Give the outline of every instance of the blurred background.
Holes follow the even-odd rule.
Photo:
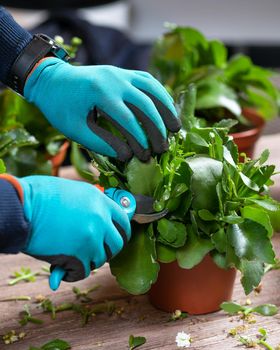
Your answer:
[[[280,0],[210,0],[171,0],[128,0],[124,1],[96,0],[49,1],[45,3],[33,1],[13,0],[1,2],[4,6],[8,7],[18,22],[25,27],[36,32],[41,31],[50,35],[61,34],[66,40],[76,35],[83,39],[84,45],[78,56],[78,61],[84,64],[114,64],[126,68],[147,69],[148,65],[151,44],[165,31],[164,25],[166,22],[195,27],[209,38],[217,38],[223,41],[227,45],[230,55],[240,52],[250,56],[254,63],[277,70],[280,68]],[[267,123],[265,133],[276,133],[280,131],[280,118]],[[276,78],[276,82],[280,85],[280,79]]]

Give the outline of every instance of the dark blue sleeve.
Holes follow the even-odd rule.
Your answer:
[[[11,15],[2,7],[0,5],[0,81],[5,84],[7,84],[7,80],[8,74],[13,63],[19,54],[22,50],[32,39],[32,35],[15,22]]]
[[[26,243],[28,236],[29,229],[29,225],[24,216],[23,207],[16,191],[12,184],[5,180],[0,179],[0,253],[17,253],[23,249]]]

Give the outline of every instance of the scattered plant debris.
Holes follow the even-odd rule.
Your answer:
[[[18,334],[17,335],[15,330],[11,330],[2,337],[3,340],[6,345],[12,344],[21,340],[26,336],[26,333],[22,332],[21,332]]]
[[[146,338],[141,336],[136,336],[136,337],[132,335],[130,335],[129,338],[129,350],[132,350],[141,346],[146,343]]]
[[[33,317],[31,313],[28,305],[26,303],[24,306],[24,309],[20,314],[22,318],[19,320],[19,324],[22,326],[24,326],[30,322],[30,323],[37,324],[43,324],[43,320]]]

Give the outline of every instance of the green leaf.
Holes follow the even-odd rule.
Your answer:
[[[230,129],[234,126],[238,124],[238,121],[233,119],[232,119],[228,118],[230,119],[223,119],[213,125],[213,127],[221,128],[225,128]]]
[[[185,224],[178,222],[169,220],[165,218],[161,219],[157,222],[157,230],[159,234],[157,238],[158,241],[166,245],[167,245],[171,246],[175,248],[182,247],[185,243],[187,235],[187,232]]]
[[[212,57],[214,63],[217,67],[222,68],[225,66],[227,58],[227,50],[225,46],[221,41],[217,40],[213,40],[209,42],[209,47],[210,53]]]
[[[71,347],[69,343],[63,340],[57,339],[56,339],[47,343],[41,347],[41,350],[66,350],[71,349]]]
[[[228,215],[223,217],[223,221],[229,224],[238,224],[243,222],[245,220],[242,217],[236,214],[231,214],[233,215]]]
[[[245,203],[248,204],[252,204],[252,203],[256,204],[260,207],[266,209],[267,211],[271,211],[274,212],[279,211],[280,205],[279,207],[279,203],[271,198],[260,199],[250,198],[246,198]]]
[[[196,88],[195,84],[190,84],[187,88],[187,90],[181,93],[179,107],[180,105],[180,118],[182,122],[182,129],[186,131],[189,131],[195,124],[196,126],[196,120],[194,117],[195,108],[196,100]]]
[[[74,142],[72,142],[71,147],[71,151],[70,156],[71,162],[74,166],[79,175],[83,178],[91,182],[93,181],[94,175],[90,170],[89,168],[89,164],[85,157],[83,155],[80,149],[78,144]]]
[[[192,171],[191,184],[191,189],[193,196],[192,207],[197,210],[206,209],[212,212],[217,210],[219,206],[216,190],[217,183],[221,180],[223,165],[222,163],[216,160],[202,156],[196,156],[186,160]]]
[[[6,168],[4,163],[2,159],[0,159],[0,174],[3,173],[7,172],[6,171]]]
[[[210,80],[212,81],[200,82],[197,92],[197,99],[196,108],[197,110],[208,109],[212,108],[221,107],[225,108],[230,111],[233,115],[237,116],[241,116],[241,108],[237,100],[237,96],[234,90],[225,84],[217,80]]]
[[[228,269],[228,265],[226,256],[225,255],[225,254],[218,253],[217,251],[212,251],[211,254],[211,256],[214,262],[219,268],[224,269]]]
[[[184,247],[177,249],[176,255],[178,262],[179,266],[183,268],[190,269],[199,264],[208,253],[214,248],[212,242],[208,239],[204,239],[196,235],[190,226],[190,232],[188,228],[189,235],[186,243]]]
[[[150,288],[152,283],[156,281],[159,269],[159,265],[156,261],[155,241],[147,233],[147,225],[133,225],[132,230],[132,238],[124,249],[115,257],[110,262],[111,273],[115,276],[120,286],[132,294],[136,295],[146,293]]]
[[[144,337],[140,337],[142,336],[135,337],[132,335],[130,335],[129,340],[129,349],[132,350],[146,343],[146,338]]]
[[[205,221],[212,221],[216,220],[216,218],[209,210],[205,209],[202,209],[198,211],[198,214],[201,219]]]
[[[136,194],[140,194],[149,196],[153,196],[155,190],[158,185],[162,182],[163,178],[162,172],[160,167],[156,160],[152,158],[149,162],[144,163],[134,157],[129,163],[127,167],[126,172],[128,183],[128,188],[132,193]]]
[[[239,175],[241,180],[246,187],[256,192],[259,192],[260,190],[260,189],[256,183],[255,183],[249,178],[241,172],[239,172]],[[239,193],[241,197],[242,193],[244,196],[244,189],[243,187],[243,191],[238,191],[238,195]]]
[[[245,206],[245,207],[241,209],[242,217],[245,218],[249,219],[262,225],[266,230],[269,238],[271,238],[273,234],[273,229],[270,220],[269,216],[266,211],[255,206]]]
[[[259,164],[261,165],[263,164],[268,160],[270,153],[268,149],[265,149],[262,153],[259,159]]]
[[[227,238],[224,228],[220,228],[220,229],[211,235],[211,239],[216,249],[221,253],[225,253],[226,252]]]
[[[251,67],[252,66],[252,62],[250,58],[246,56],[239,54],[234,56],[229,60],[225,73],[226,76],[229,81],[232,80],[236,79],[236,77],[241,76],[247,73]]]
[[[172,262],[176,260],[176,249],[170,246],[168,246],[159,242],[157,242],[156,245],[156,250],[157,260],[160,262],[164,263],[168,263]]]
[[[273,316],[278,313],[278,307],[276,305],[270,304],[264,304],[262,305],[261,305],[254,307],[252,311],[260,314],[264,316]]]
[[[245,259],[241,259],[239,266],[239,270],[241,271],[242,275],[241,282],[243,287],[246,294],[247,295],[256,287],[259,285],[264,274],[264,264],[260,261],[254,260],[256,261],[249,261]]]
[[[223,302],[220,306],[221,309],[228,313],[232,315],[239,312],[243,310],[243,308],[240,304],[233,302]]]
[[[234,248],[236,255],[241,259],[245,259],[251,261],[256,260],[269,263],[274,263],[275,256],[271,242],[268,236],[268,232],[263,226],[256,222],[249,219],[245,219],[243,223],[239,224],[230,225],[228,228],[227,233],[231,244]]]

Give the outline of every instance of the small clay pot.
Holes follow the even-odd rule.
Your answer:
[[[234,137],[234,141],[237,145],[239,150],[239,153],[243,153],[242,152],[246,153],[248,157],[253,158],[254,154],[255,144],[258,139],[260,136],[265,123],[264,121],[254,109],[248,108],[244,108],[243,111],[243,115],[250,121],[251,121],[254,126],[251,129],[239,132],[234,133],[230,134]]]
[[[65,141],[61,146],[58,153],[54,156],[48,156],[47,159],[49,159],[51,161],[52,165],[52,175],[54,176],[58,176],[58,173],[59,169],[63,162],[66,156],[67,150],[69,147],[70,143],[67,141]]]
[[[151,303],[157,308],[167,312],[173,312],[177,309],[188,313],[194,315],[204,314],[212,312],[218,311],[222,302],[231,300],[236,273],[236,270],[232,268],[225,270],[218,267],[213,261],[209,254],[197,265],[191,269],[184,269],[178,266],[177,261],[170,263],[160,263],[160,269],[157,280],[149,292],[149,298]]]

